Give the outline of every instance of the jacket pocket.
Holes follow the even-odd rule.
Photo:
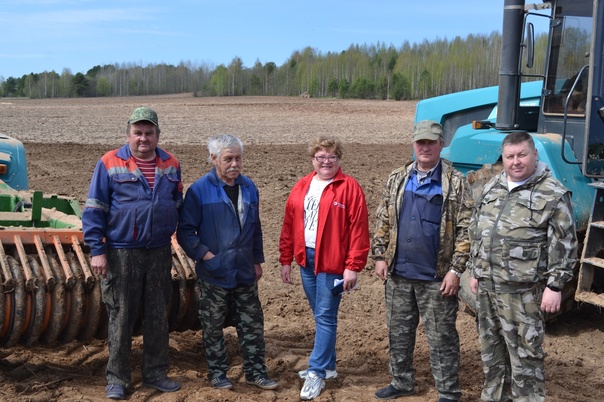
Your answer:
[[[258,204],[256,203],[250,203],[247,210],[246,223],[255,224],[259,223],[259,211]]]
[[[547,225],[547,221],[546,208],[549,201],[538,194],[534,194],[527,197],[522,197],[517,200],[513,216],[509,219],[513,219],[513,223],[522,222],[522,225],[526,226],[529,231],[532,228],[542,233],[541,236],[545,236],[547,230],[540,230]],[[534,235],[537,236],[539,232]]]
[[[440,193],[426,196],[426,204],[424,205],[423,218],[424,221],[437,225],[440,225],[441,221],[443,201],[443,197]]]
[[[107,306],[110,310],[114,310],[119,308],[119,304],[116,300],[114,287],[116,282],[115,277],[108,271],[105,278],[101,278],[101,290],[102,300]]]
[[[141,179],[137,176],[131,173],[123,173],[119,174],[111,175],[113,192],[116,201],[120,203],[132,203],[140,200],[143,196],[144,187],[140,182]]]
[[[542,252],[542,244],[539,242],[516,241],[508,240],[503,243],[502,258],[506,268],[502,275],[502,280],[510,282],[518,282],[531,283],[537,281],[539,277],[538,270]]]
[[[216,254],[214,257],[208,260],[201,260],[201,265],[202,271],[206,273],[209,276],[216,278],[221,278],[225,276],[222,269],[222,259],[220,254]]]
[[[137,211],[134,209],[119,209],[112,215],[107,223],[107,237],[112,241],[116,242],[128,243],[137,240],[138,234],[138,230],[136,221]]]

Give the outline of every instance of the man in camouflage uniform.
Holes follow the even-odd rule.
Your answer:
[[[521,401],[532,402],[545,400],[544,355],[542,344],[544,337],[544,313],[554,313],[560,310],[562,288],[572,278],[577,250],[577,241],[569,191],[551,175],[549,168],[539,160],[532,136],[525,132],[514,132],[507,135],[502,142],[502,158],[504,171],[486,184],[472,217],[469,232],[471,243],[471,257],[468,265],[472,275],[470,285],[477,297],[478,326],[485,380],[481,397],[484,401]]]
[[[230,389],[232,384],[226,375],[229,368],[224,339],[223,329],[229,318],[233,318],[238,334],[243,356],[243,368],[247,384],[270,390],[278,388],[278,383],[268,377],[265,363],[264,318],[259,298],[257,281],[261,278],[264,259],[262,230],[259,214],[259,192],[254,183],[240,172],[242,167],[243,145],[240,139],[227,133],[211,138],[208,143],[209,159],[214,167],[210,172],[199,179],[188,189],[181,212],[177,233],[178,241],[189,257],[196,261],[196,272],[199,279],[201,294],[199,306],[203,343],[211,383],[215,388]]]
[[[413,367],[413,356],[417,329],[420,317],[424,324],[430,350],[430,362],[440,402],[458,401],[461,395],[459,379],[460,346],[456,323],[460,277],[465,268],[469,250],[467,230],[473,204],[466,178],[452,166],[451,162],[439,157],[443,147],[442,126],[435,121],[421,121],[414,127],[413,146],[416,160],[392,172],[389,177],[377,212],[377,221],[372,242],[372,257],[375,261],[376,274],[385,281],[385,300],[389,339],[391,384],[375,393],[376,399],[391,399],[415,394],[415,371]]]

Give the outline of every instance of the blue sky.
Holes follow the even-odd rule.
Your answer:
[[[0,77],[20,77],[25,74],[54,70],[59,74],[66,68],[74,74],[86,71],[96,65],[123,63],[141,65],[164,63],[177,65],[182,61],[198,66],[228,65],[235,57],[240,57],[245,67],[252,67],[257,60],[264,64],[271,61],[280,66],[296,51],[309,46],[323,53],[344,51],[352,44],[358,45],[383,43],[399,48],[406,40],[411,43],[474,34],[489,34],[494,31],[501,31],[503,0],[443,0],[421,1],[397,0],[350,0],[346,1],[318,0],[293,1],[283,0],[177,0],[168,1],[108,0],[103,1],[83,0],[0,0]]]

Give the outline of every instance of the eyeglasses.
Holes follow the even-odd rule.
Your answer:
[[[338,161],[339,157],[335,155],[318,155],[313,158],[318,162],[322,163],[327,161],[332,162]]]

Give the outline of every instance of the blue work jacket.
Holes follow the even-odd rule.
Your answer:
[[[180,216],[177,232],[177,240],[189,257],[196,261],[196,273],[199,278],[213,285],[228,289],[232,289],[240,285],[250,285],[256,281],[255,264],[264,263],[262,230],[259,214],[259,193],[254,183],[247,177],[239,175],[234,183],[238,186],[243,206],[243,213],[240,221],[236,210],[223,188],[225,184],[217,175],[215,167],[210,172],[199,179],[187,190]],[[216,256],[209,260],[202,260],[209,250]]]
[[[105,247],[116,248],[152,248],[169,245],[178,221],[178,210],[182,203],[182,188],[180,164],[176,158],[166,151],[156,148],[156,160],[155,183],[152,190],[133,158],[128,144],[107,153],[98,161],[93,174],[87,199],[82,216],[82,222],[85,242],[89,245],[91,256],[105,254]]]

